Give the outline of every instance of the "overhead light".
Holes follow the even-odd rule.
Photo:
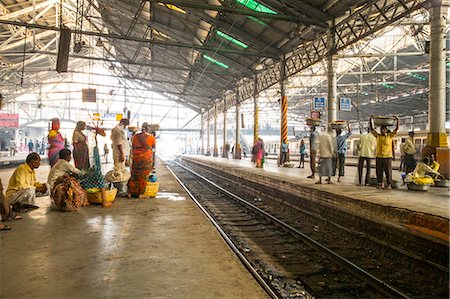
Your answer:
[[[254,11],[263,13],[272,14],[277,14],[277,12],[272,10],[271,9],[256,1],[252,0],[236,0],[236,2],[247,7],[248,8]]]
[[[232,42],[237,45],[243,48],[248,48],[248,45],[236,39],[225,33],[221,31],[217,30],[216,33],[219,36],[227,40]]]
[[[217,65],[227,69],[229,68],[229,66],[211,57],[207,55],[203,54],[203,56],[205,59],[214,63]]]
[[[97,47],[102,47],[103,45],[103,43],[101,39],[99,37],[95,45]]]

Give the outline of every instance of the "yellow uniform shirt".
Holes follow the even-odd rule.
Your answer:
[[[373,131],[373,135],[377,138],[376,155],[377,158],[391,158],[393,157],[392,146],[393,138],[396,134],[394,132],[388,133],[385,135],[378,134],[378,133]]]
[[[36,181],[35,171],[26,163],[25,163],[18,166],[10,178],[6,194],[7,197],[21,190],[29,188],[33,188],[42,186],[42,184]]]

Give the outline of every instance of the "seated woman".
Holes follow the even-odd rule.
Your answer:
[[[149,124],[145,123],[142,126],[142,131],[139,133],[134,135],[132,141],[132,152],[133,160],[131,168],[131,176],[128,182],[128,189],[130,197],[137,198],[144,193],[146,188],[149,175],[153,168],[153,149],[155,146],[155,138],[150,132]]]
[[[418,185],[424,185],[433,184],[434,182],[434,178],[435,178],[442,175],[430,166],[432,162],[430,158],[429,157],[425,157],[422,161],[418,163],[414,169],[414,171],[406,175],[405,180],[404,178],[405,183],[414,183]]]
[[[82,206],[89,206],[85,192],[78,182],[72,175],[82,175],[83,171],[79,170],[69,163],[71,159],[71,151],[67,149],[64,149],[59,152],[59,160],[51,169],[48,178],[48,183],[51,189],[51,197],[58,208],[63,211],[76,211]]]

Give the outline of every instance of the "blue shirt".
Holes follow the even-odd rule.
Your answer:
[[[305,144],[301,144],[300,147],[300,154],[306,154],[306,145]]]
[[[347,145],[346,141],[347,139],[351,134],[349,131],[347,134],[341,135],[336,137],[337,148],[337,152],[340,154],[346,154],[347,150]]]
[[[281,145],[281,152],[283,152],[287,153],[288,151],[288,145],[287,144],[283,142]]]

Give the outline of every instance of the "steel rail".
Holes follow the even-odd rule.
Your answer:
[[[425,263],[435,268],[444,272],[449,272],[450,270],[449,268],[427,259],[418,255],[414,254],[394,245],[388,243],[365,233],[343,226],[338,223],[328,219],[318,214],[301,209],[287,202],[282,201],[283,204],[300,212],[314,218],[337,227],[353,235],[369,239],[371,241],[381,246],[383,246],[398,252],[399,253],[409,257],[417,261]],[[232,182],[232,180],[223,176],[217,174],[211,171],[203,169],[210,173],[225,180]],[[338,210],[345,212],[344,210],[337,207]],[[268,154],[274,156],[277,154]],[[347,163],[346,163],[346,165],[352,165]],[[272,157],[271,160],[276,158]]]
[[[304,242],[310,246],[327,254],[336,262],[342,266],[348,271],[360,279],[367,282],[371,286],[385,296],[397,298],[410,298],[408,295],[397,289],[371,274],[349,260],[333,251],[322,244],[303,233],[281,220],[250,203],[240,197],[218,185],[207,178],[184,166],[176,162],[174,162],[184,169],[201,178],[213,186],[237,200],[246,206],[263,215],[300,238]]]
[[[183,189],[187,192],[190,197],[199,208],[206,216],[218,231],[222,237],[241,261],[270,297],[275,299],[279,299],[281,298],[270,286],[265,280],[251,264],[249,260],[245,257],[233,242],[226,233],[196,198],[184,184],[169,166],[167,164],[165,165],[179,183]],[[186,169],[184,166],[174,161],[172,161],[180,167]]]

